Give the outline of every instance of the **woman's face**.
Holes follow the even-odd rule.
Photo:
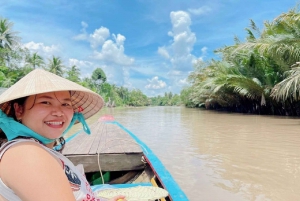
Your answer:
[[[15,114],[17,119],[21,119],[22,124],[28,127],[37,133],[45,137],[50,139],[54,139],[59,138],[69,125],[74,113],[71,103],[70,93],[67,91],[63,91],[61,92],[52,92],[29,96],[26,100],[23,106],[15,104]]]

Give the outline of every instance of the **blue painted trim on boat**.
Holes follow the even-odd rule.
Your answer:
[[[150,183],[131,183],[129,184],[111,184],[113,185],[106,184],[102,185],[104,184],[102,184],[91,186],[92,191],[96,191],[100,189],[113,188],[126,188],[140,186],[152,186],[152,184]]]
[[[158,158],[151,150],[151,149],[129,130],[119,123],[115,121],[111,121],[113,122],[106,122],[108,123],[112,123],[117,125],[125,131],[140,145],[146,156],[163,182],[166,189],[169,193],[171,196],[173,201],[188,201],[188,198],[175,181],[169,172]]]

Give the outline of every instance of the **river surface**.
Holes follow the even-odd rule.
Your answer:
[[[224,113],[181,107],[146,107],[142,108],[124,108],[104,109],[89,121],[94,121],[102,115],[107,114],[113,115],[115,119],[145,142],[161,160],[191,201],[295,201],[300,200],[300,119],[295,118]]]

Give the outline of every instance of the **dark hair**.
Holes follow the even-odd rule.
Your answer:
[[[16,103],[20,105],[24,105],[25,101],[27,98],[28,97],[23,97],[18,99],[17,99],[10,101],[11,102],[7,105],[6,112],[7,116],[10,117],[14,118],[15,121],[18,121],[15,114],[14,103]],[[1,145],[8,141],[6,136],[4,132],[0,129],[0,146],[3,146]]]
[[[24,97],[10,101],[10,104],[7,106],[9,107],[7,111],[7,116],[10,117],[14,118],[15,121],[18,121],[15,114],[14,104],[17,103],[19,105],[20,105],[24,106],[25,102],[28,97],[29,96],[25,97]],[[60,137],[60,138],[55,140],[54,145],[54,147],[56,146],[56,149],[55,150],[61,153],[65,146],[65,141],[64,137]],[[8,141],[6,136],[4,132],[0,129],[0,147],[1,145]],[[29,138],[27,137],[17,137],[20,138]],[[60,146],[57,146],[55,145],[59,145]],[[33,106],[30,108],[31,109]]]

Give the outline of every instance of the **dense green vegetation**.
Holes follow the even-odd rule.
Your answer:
[[[283,13],[271,22],[264,22],[263,31],[259,30],[254,21],[250,20],[250,26],[246,28],[247,37],[245,42],[241,42],[236,36],[234,39],[234,45],[222,47],[214,52],[221,55],[220,61],[212,60],[205,62],[198,62],[194,71],[190,74],[189,79],[191,86],[185,89],[181,92],[185,105],[191,107],[203,107],[209,109],[213,109],[238,112],[261,114],[294,115],[300,115],[299,87],[300,79],[300,14],[298,8],[294,8],[286,13]]]
[[[180,99],[178,95],[166,94],[166,97],[161,97],[149,98],[138,89],[130,90],[121,86],[121,87],[108,83],[105,72],[101,68],[97,68],[93,71],[92,76],[81,79],[80,69],[74,65],[70,67],[64,65],[60,57],[54,56],[47,61],[35,52],[36,53],[32,53],[27,49],[22,47],[18,33],[13,31],[13,23],[4,18],[0,18],[0,87],[8,88],[32,70],[36,68],[42,68],[57,75],[61,76],[86,87],[100,94],[105,100],[108,106],[138,106],[161,105],[176,105],[180,104]]]

